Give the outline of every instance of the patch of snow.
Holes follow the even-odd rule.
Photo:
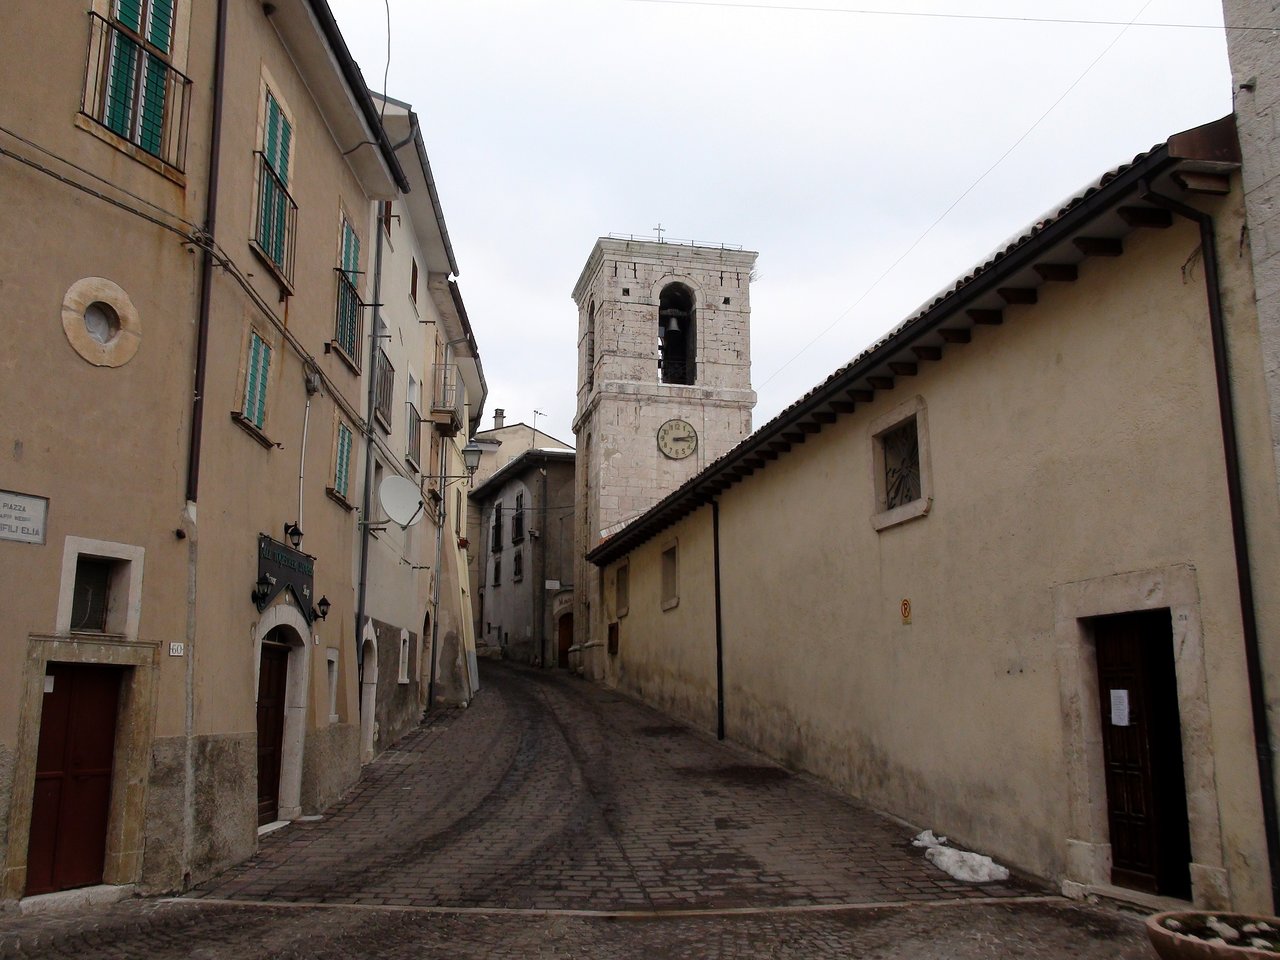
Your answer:
[[[956,879],[965,882],[977,883],[1008,880],[1009,870],[997,864],[988,856],[941,846],[932,846],[926,850],[926,859]]]
[[[936,837],[931,830],[925,830],[916,836],[912,842],[915,847],[932,848],[943,846],[947,843],[947,837]]]

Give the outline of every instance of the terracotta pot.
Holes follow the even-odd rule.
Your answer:
[[[1210,943],[1204,940],[1168,929],[1164,922],[1173,919],[1187,926],[1199,926],[1209,916],[1215,917],[1238,930],[1246,923],[1267,922],[1274,930],[1280,930],[1280,919],[1270,916],[1207,911],[1173,911],[1153,915],[1146,920],[1147,935],[1157,954],[1164,960],[1280,960],[1280,952],[1242,945]],[[1242,936],[1247,941],[1248,934]]]

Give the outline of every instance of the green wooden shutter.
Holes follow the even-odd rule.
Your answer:
[[[352,431],[344,424],[340,424],[338,434],[337,462],[335,472],[335,490],[345,498],[348,494],[350,457],[352,442]]]
[[[110,66],[104,118],[107,127],[125,138],[131,137],[134,108],[135,80],[140,58],[140,49],[136,42],[121,34],[113,32],[111,43]]]
[[[268,383],[271,348],[255,333],[251,333],[251,340],[243,415],[261,430],[265,421],[265,399]]]
[[[360,247],[360,241],[351,225],[344,218],[343,225],[342,252],[342,267],[348,274],[352,282],[356,284],[356,276],[359,267]]]
[[[164,53],[169,53],[173,30],[174,14],[174,7],[173,0],[151,0],[146,34],[148,42]]]
[[[114,9],[114,18],[123,25],[138,34],[142,34],[142,23],[143,5],[142,0],[115,0]]]

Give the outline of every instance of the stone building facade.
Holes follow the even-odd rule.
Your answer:
[[[10,592],[0,648],[10,669],[0,670],[0,894],[13,898],[99,883],[151,891],[182,889],[253,853],[261,830],[324,808],[357,778],[360,766],[359,506],[364,494],[362,446],[372,365],[370,315],[377,273],[374,205],[404,196],[411,186],[324,0],[93,2],[79,13],[21,0],[9,14],[23,29],[0,36],[0,76],[11,95],[0,102],[0,232],[10,323],[29,351],[0,360],[0,389],[7,415],[0,427],[0,580]],[[48,766],[46,756],[75,759],[92,745],[94,772]],[[388,591],[416,594],[418,574],[397,563]]]
[[[573,427],[577,448],[576,553],[581,558],[605,536],[638,515],[722,455],[750,432],[755,396],[750,380],[750,285],[757,253],[737,249],[600,237],[593,248],[572,293],[579,312],[577,411]],[[576,666],[596,677],[604,665],[589,625],[598,614],[598,582],[582,559],[576,567]]]
[[[1212,909],[1271,910],[1267,797],[1257,758],[1267,745],[1250,706],[1275,689],[1280,597],[1263,587],[1280,577],[1280,510],[1250,252],[1241,242],[1246,207],[1232,118],[1178,136],[1106,175],[1032,227],[674,493],[593,550],[606,610],[591,626],[606,651],[605,681],[706,728],[823,778],[867,802],[1080,895],[1098,893],[1152,908],[1172,898]]]

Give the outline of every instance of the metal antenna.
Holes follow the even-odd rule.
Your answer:
[[[537,426],[536,425],[538,416],[546,416],[545,412],[535,409],[533,411],[533,423],[534,439],[536,443]]]

